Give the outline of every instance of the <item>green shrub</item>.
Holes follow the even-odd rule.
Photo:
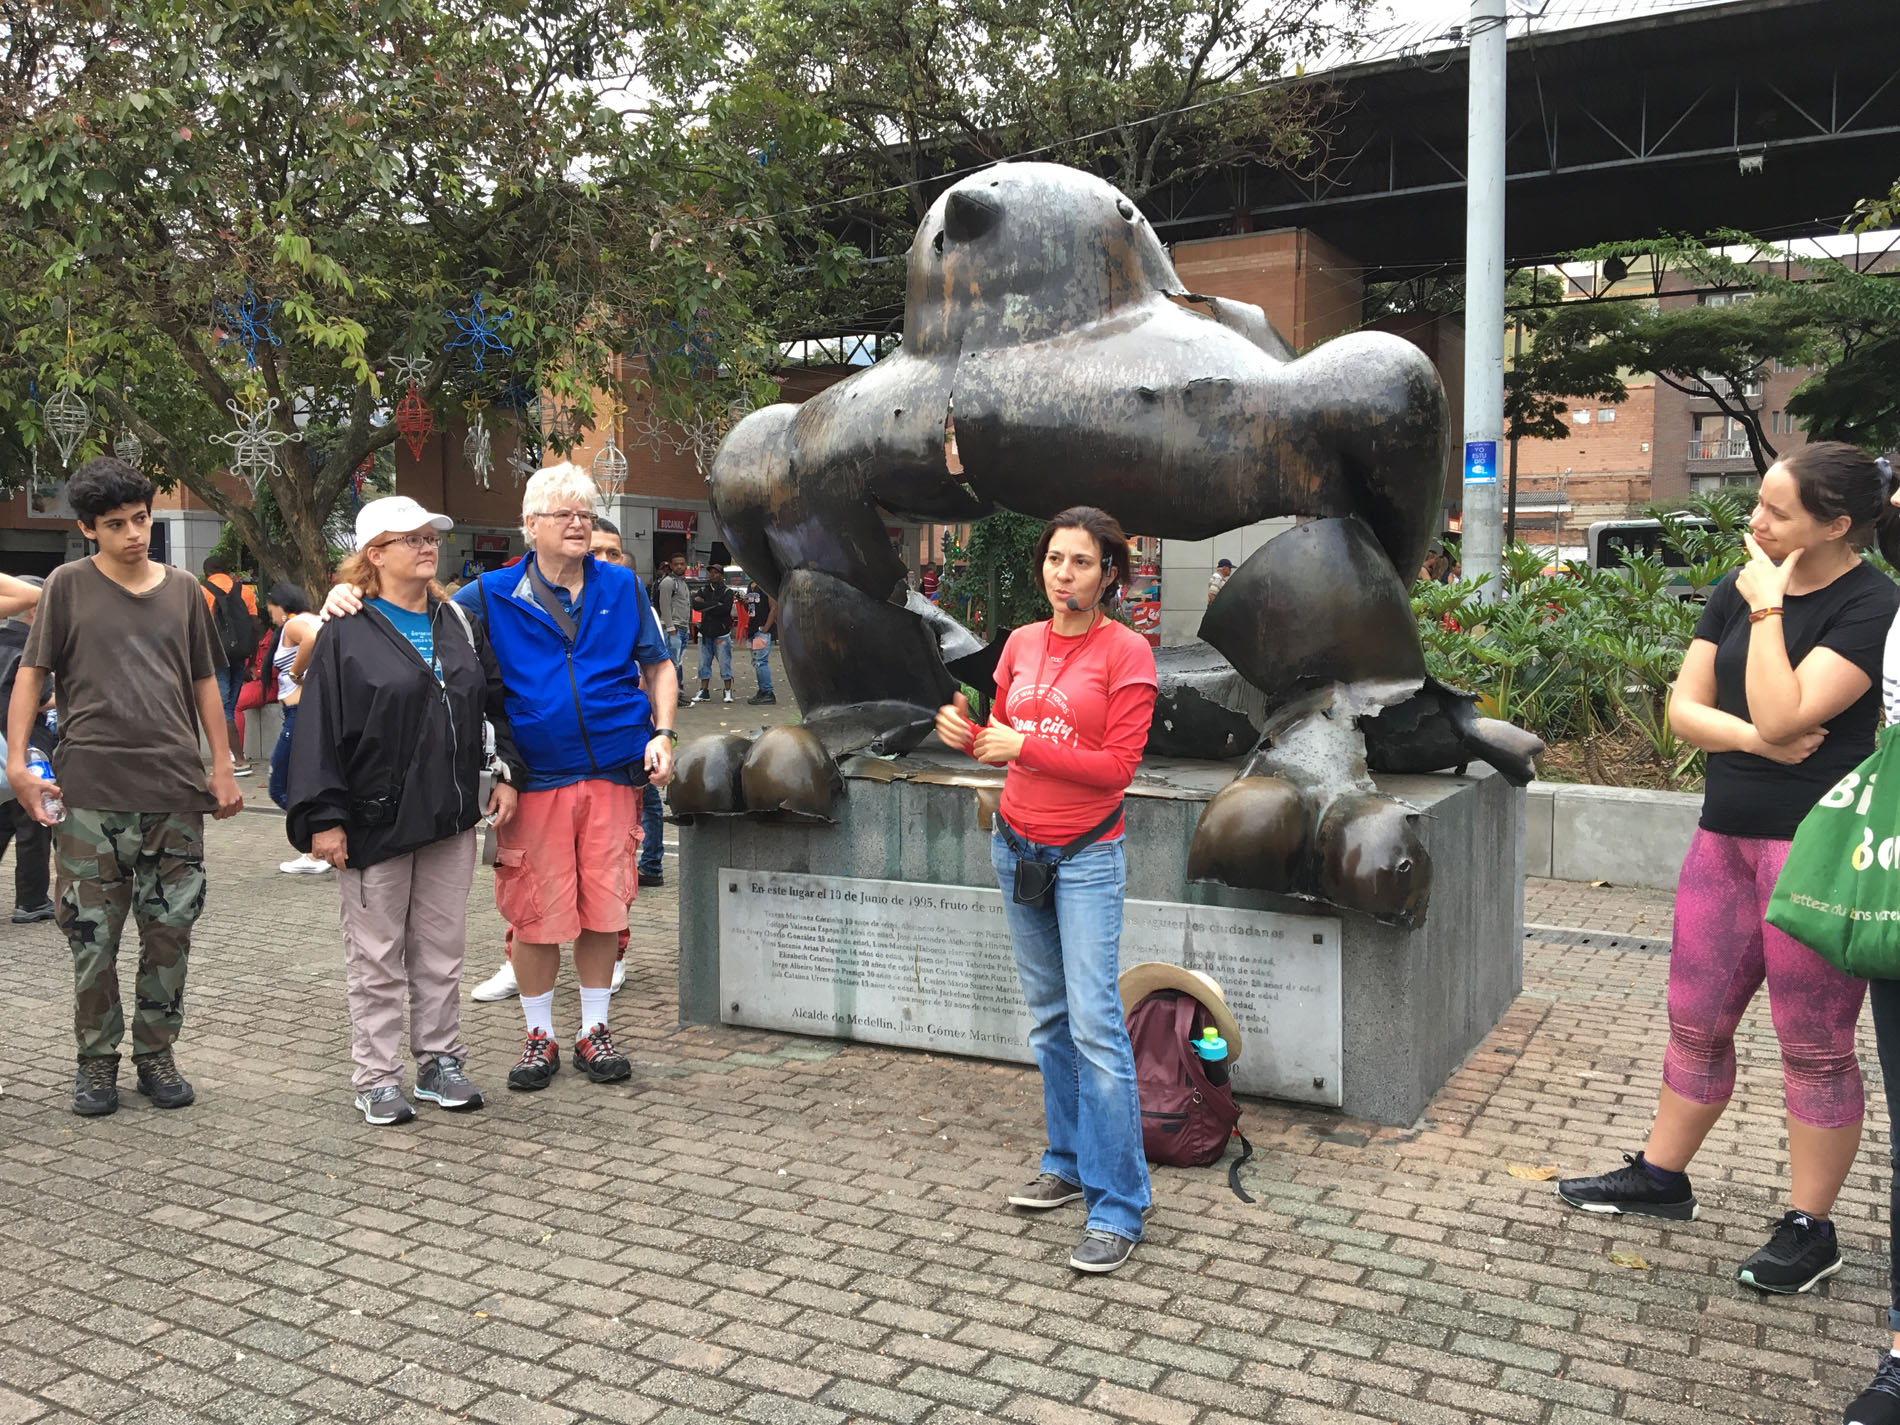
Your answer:
[[[1689,512],[1712,520],[1713,530],[1685,524],[1680,515],[1663,513],[1664,538],[1688,563],[1687,569],[1670,570],[1660,558],[1637,556],[1622,570],[1595,570],[1575,560],[1553,574],[1543,553],[1519,543],[1505,550],[1501,595],[1491,603],[1480,602],[1478,580],[1418,584],[1413,598],[1429,671],[1441,681],[1480,694],[1484,712],[1532,731],[1552,745],[1576,743],[1588,749],[1604,738],[1639,753],[1665,785],[1694,786],[1702,776],[1702,754],[1673,735],[1667,724],[1667,698],[1710,588],[1747,558],[1740,536],[1749,504],[1735,495],[1698,497]],[[1670,591],[1672,582],[1688,584],[1692,597],[1684,599]]]

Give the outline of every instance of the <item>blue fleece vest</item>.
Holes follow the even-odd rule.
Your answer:
[[[486,573],[457,593],[455,600],[483,619],[506,687],[506,709],[515,740],[529,773],[525,790],[547,790],[594,777],[629,784],[651,733],[651,708],[641,684],[641,665],[666,661],[670,654],[639,576],[624,567],[591,558],[585,562],[583,594],[575,618],[578,633],[571,653],[560,625],[534,600],[528,562]]]

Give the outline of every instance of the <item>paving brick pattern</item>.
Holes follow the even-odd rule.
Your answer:
[[[1223,1172],[1159,1169],[1151,1237],[1120,1275],[1080,1279],[1064,1265],[1080,1215],[1011,1216],[998,1197],[1030,1172],[1040,1145],[1038,1083],[1023,1069],[785,1036],[676,1025],[674,892],[642,895],[628,989],[614,1003],[616,1033],[636,1065],[630,1085],[591,1086],[569,1069],[539,1096],[501,1090],[522,1027],[515,1004],[468,1006],[473,1073],[492,1093],[487,1111],[374,1130],[351,1110],[334,886],[275,874],[284,851],[275,819],[249,812],[209,833],[212,897],[198,937],[180,1059],[200,1091],[195,1108],[160,1114],[130,1091],[116,1117],[86,1122],[68,1113],[70,971],[56,930],[0,924],[15,1045],[0,1111],[0,1423],[78,1421],[654,1422],[1215,1422],[1836,1420],[1884,1342],[1886,1204],[1884,1107],[1839,1211],[1849,1268],[1808,1298],[1763,1302],[1733,1284],[1734,1263],[1761,1241],[1785,1172],[1777,1066],[1763,1004],[1745,1025],[1740,1096],[1698,1167],[1704,1220],[1671,1226],[1561,1212],[1547,1184],[1510,1177],[1508,1163],[1597,1170],[1640,1142],[1655,1090],[1664,1029],[1662,955],[1531,942],[1523,997],[1416,1126],[1394,1131],[1307,1110],[1248,1104],[1250,1207],[1230,1196]],[[1532,922],[1667,939],[1666,896],[1538,882],[1528,894]],[[500,931],[484,872],[472,896],[473,982],[493,967]],[[571,1038],[578,1006],[564,972],[556,1024]],[[1641,1253],[1648,1271],[1612,1265],[1610,1250]]]

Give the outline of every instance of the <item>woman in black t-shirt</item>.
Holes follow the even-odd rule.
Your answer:
[[[1900,513],[1889,505],[1891,479],[1874,460],[1855,448],[1829,441],[1795,451],[1767,471],[1746,537],[1751,560],[1711,595],[1674,687],[1669,716],[1676,735],[1709,753],[1704,806],[1678,883],[1668,985],[1669,1034],[1658,1106],[1645,1150],[1613,1173],[1558,1183],[1564,1201],[1590,1211],[1692,1220],[1698,1208],[1685,1170],[1734,1092],[1734,1028],[1765,979],[1782,1056],[1792,1177],[1789,1207],[1768,1243],[1738,1268],[1738,1280],[1767,1292],[1801,1292],[1841,1267],[1829,1214],[1858,1147],[1864,1098],[1853,1038],[1866,987],[1762,920],[1795,828],[1820,796],[1875,749],[1884,635],[1900,604],[1900,589],[1855,552],[1877,533],[1888,558],[1900,557]]]

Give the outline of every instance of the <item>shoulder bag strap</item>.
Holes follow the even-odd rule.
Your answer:
[[[1123,803],[1119,799],[1115,806],[1102,821],[1064,846],[1058,855],[1058,864],[1071,858],[1098,840],[1110,830],[1123,813]]]
[[[536,600],[555,622],[571,646],[578,642],[578,628],[574,620],[539,570],[538,564],[531,559],[528,563],[530,586],[534,593]]]

